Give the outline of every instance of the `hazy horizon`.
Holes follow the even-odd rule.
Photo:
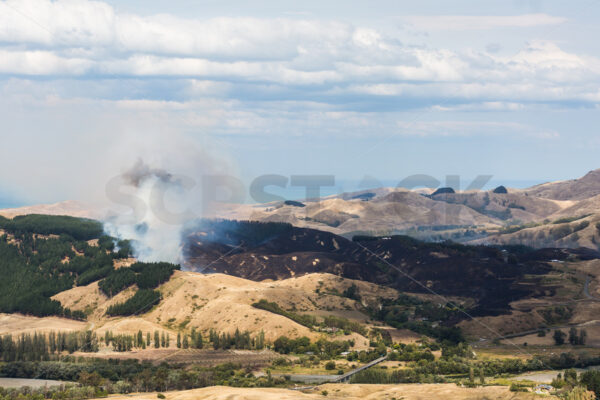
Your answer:
[[[378,181],[382,185],[374,184],[365,184],[365,180],[343,180],[336,180],[334,187],[321,187],[321,195],[322,197],[383,187],[397,187],[398,183],[401,179],[395,180],[384,180]],[[550,182],[550,180],[544,180],[540,181],[532,180],[516,180],[491,178],[481,190],[491,190],[501,185],[508,188],[523,189],[540,184]],[[266,189],[268,192],[291,200],[302,200],[306,198],[306,188],[289,186],[285,188],[270,187]],[[21,199],[12,198],[6,195],[0,198],[0,209],[7,208],[16,208],[44,204],[44,202],[35,200],[25,201]],[[470,178],[461,180],[461,188],[463,189],[474,179]],[[77,198],[65,198],[54,202],[73,200],[77,201]],[[444,177],[438,178],[441,182],[440,188],[445,186]],[[245,203],[255,203],[252,199],[248,198]]]

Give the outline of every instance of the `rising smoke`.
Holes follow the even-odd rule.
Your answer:
[[[202,192],[202,180],[208,176],[217,176],[231,170],[230,166],[224,161],[201,151],[192,151],[189,148],[170,153],[171,157],[153,158],[151,162],[140,158],[120,174],[109,181],[106,187],[106,194],[111,204],[111,210],[104,219],[105,232],[113,237],[132,240],[135,257],[141,261],[165,261],[176,263],[183,263],[182,247],[184,226],[199,218],[213,217],[214,209],[208,210],[204,203],[205,196]],[[167,153],[165,148],[162,153]]]
[[[170,220],[159,214],[153,206],[159,202],[158,197],[166,195],[166,191],[173,191],[175,201],[179,203],[183,202],[181,181],[174,179],[173,175],[162,169],[152,168],[146,164],[142,160],[138,160],[135,165],[120,176],[121,199],[132,208],[132,213],[114,214],[106,218],[105,229],[110,236],[132,240],[136,258],[145,261],[167,261],[177,263],[181,261],[181,252],[180,248],[181,236],[181,220]],[[122,194],[126,190],[132,194]]]

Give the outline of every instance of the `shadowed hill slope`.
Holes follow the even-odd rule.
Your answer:
[[[401,290],[426,293],[430,290],[445,295],[468,297],[476,300],[478,307],[474,312],[483,314],[501,312],[507,308],[510,302],[526,296],[536,296],[536,281],[535,276],[547,272],[549,268],[545,263],[558,255],[532,252],[518,248],[501,249],[483,246],[465,246],[456,244],[426,243],[403,236],[379,237],[359,237],[349,240],[331,233],[289,226],[284,230],[281,224],[277,225],[277,234],[262,243],[248,243],[242,238],[236,238],[233,230],[225,242],[208,240],[211,236],[207,233],[223,222],[212,221],[198,227],[189,234],[186,249],[188,268],[205,271],[224,273],[258,281],[283,279],[315,272],[336,274],[347,278],[367,281]],[[236,222],[246,230],[253,226],[266,229],[258,223]],[[570,254],[568,250],[564,250],[565,257]]]

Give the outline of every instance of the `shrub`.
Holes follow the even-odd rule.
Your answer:
[[[273,366],[285,366],[290,365],[290,363],[285,357],[281,357],[276,359],[272,362]]]
[[[587,389],[594,392],[596,394],[597,398],[600,397],[600,371],[585,371],[581,376],[581,383],[586,385]]]
[[[325,369],[328,370],[334,370],[336,367],[336,363],[333,361],[328,361],[325,365]]]
[[[508,389],[512,392],[527,392],[529,391],[527,386],[525,385],[513,382],[512,384],[511,382],[510,389]]]

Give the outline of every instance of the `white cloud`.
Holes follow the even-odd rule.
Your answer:
[[[298,46],[305,42],[315,46],[328,46],[332,43],[352,40],[353,34],[358,42],[373,34],[362,30],[355,32],[350,25],[333,21],[328,22],[287,19],[228,18],[196,19],[186,19],[164,14],[152,16],[143,16],[117,13],[110,5],[101,2],[81,0],[8,0],[1,3],[0,24],[0,41],[7,43],[27,43],[55,47],[86,47],[95,48],[108,47],[117,52],[134,53],[164,54],[191,57],[209,57],[239,59],[287,59],[298,54]]]
[[[522,103],[509,102],[497,101],[490,101],[488,102],[474,103],[455,105],[450,106],[438,105],[432,107],[432,111],[518,111],[523,110],[527,107]]]
[[[467,16],[463,15],[413,16],[402,17],[401,19],[409,23],[418,29],[427,31],[444,30],[485,30],[489,29],[514,27],[519,28],[525,28],[560,24],[566,22],[566,18],[558,17],[545,14],[526,14],[524,15],[500,16],[487,16],[483,15]]]
[[[263,19],[242,17],[236,18],[187,19],[165,14],[148,16],[120,13],[104,2],[80,0],[8,0],[0,3],[0,73],[9,76],[31,75],[62,79],[86,77],[92,81],[122,79],[135,80],[134,97],[152,96],[165,83],[156,83],[164,79],[179,82],[168,87],[179,96],[194,99],[212,96],[238,99],[267,98],[282,100],[325,101],[333,95],[338,102],[352,103],[367,96],[412,98],[437,103],[441,99],[483,103],[521,104],[525,102],[561,101],[598,102],[600,80],[600,59],[566,51],[553,42],[534,40],[521,50],[510,55],[465,49],[434,48],[401,43],[393,32],[343,22],[284,18]],[[512,16],[415,16],[406,18],[423,29],[469,29],[541,26],[562,23],[565,19],[544,14],[529,14]],[[109,97],[129,98],[131,88],[113,85]],[[95,95],[104,97],[109,90],[98,83]],[[74,85],[64,84],[63,91],[73,90]]]
[[[0,73],[26,75],[80,75],[86,73],[94,63],[92,60],[81,58],[65,58],[49,51],[8,51],[0,48]]]

